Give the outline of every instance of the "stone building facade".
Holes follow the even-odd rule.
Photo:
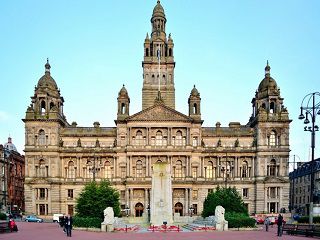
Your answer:
[[[12,137],[8,137],[8,142],[4,144],[5,145],[0,144],[0,170],[1,168],[0,177],[0,212],[6,212],[15,214],[20,212],[24,210],[24,186],[25,164],[25,160],[24,156],[17,152],[16,146],[12,143]]]
[[[307,162],[298,162],[297,170],[296,168],[289,174],[290,184],[290,207],[294,213],[298,213],[304,215],[308,215],[309,211],[311,192],[311,161]],[[314,213],[319,215],[320,191],[320,158],[316,159],[315,158],[313,172],[314,170],[314,188],[313,195]],[[314,209],[317,208],[317,210]]]
[[[145,214],[150,204],[150,196],[153,164],[160,161],[169,163],[171,167],[172,183],[172,204],[174,212],[183,216],[190,214],[190,208],[196,216],[201,213],[206,195],[218,186],[229,186],[236,187],[243,197],[250,213],[277,212],[282,208],[288,208],[289,198],[288,160],[289,156],[289,126],[291,121],[285,108],[276,82],[270,75],[270,67],[267,63],[265,70],[265,76],[259,85],[252,100],[252,114],[247,124],[243,125],[237,122],[231,122],[228,127],[224,127],[218,122],[213,127],[203,127],[202,123],[200,94],[194,85],[188,98],[189,114],[184,114],[175,109],[174,46],[172,36],[165,31],[167,20],[159,0],[154,8],[151,20],[152,32],[145,39],[144,45],[142,103],[142,111],[130,115],[130,97],[124,85],[119,92],[117,100],[118,104],[117,117],[114,127],[101,127],[98,121],[91,127],[80,127],[74,122],[69,125],[63,111],[64,99],[61,95],[55,80],[51,76],[49,62],[45,66],[45,74],[39,80],[24,119],[25,127],[26,178],[25,189],[26,212],[42,215],[50,215],[54,213],[73,213],[76,199],[86,183],[95,180],[108,179],[120,194],[121,208],[128,211],[131,216],[139,217]]]

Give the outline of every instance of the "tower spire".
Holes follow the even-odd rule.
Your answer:
[[[50,74],[50,69],[51,67],[49,63],[49,58],[47,58],[47,63],[45,65],[45,71],[46,75],[47,73]]]

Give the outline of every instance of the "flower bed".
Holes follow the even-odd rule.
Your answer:
[[[124,227],[114,228],[114,231],[119,232],[135,232],[139,230],[141,228],[137,225],[133,225],[135,226],[130,226]]]
[[[193,227],[193,229],[191,230],[196,231],[212,231],[216,230],[216,228],[212,226],[209,227],[205,226],[196,226],[198,227]]]
[[[155,226],[153,225],[148,228],[148,231],[155,232],[179,232],[183,230],[178,226],[173,225],[167,226],[168,225]]]

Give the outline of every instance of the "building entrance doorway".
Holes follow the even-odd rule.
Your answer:
[[[142,217],[144,208],[142,203],[137,203],[135,206],[135,216],[138,217]]]
[[[183,207],[182,203],[179,202],[175,204],[174,211],[175,213],[179,213],[181,217],[182,215],[183,217]]]

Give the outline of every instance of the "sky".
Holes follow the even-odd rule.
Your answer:
[[[167,19],[166,29],[167,34],[171,33],[174,42],[176,105],[176,110],[188,115],[188,98],[194,84],[200,93],[203,126],[214,126],[219,120],[223,127],[234,121],[246,125],[252,112],[251,101],[264,75],[264,69],[268,60],[271,67],[271,75],[276,81],[292,121],[290,128],[290,160],[305,161],[311,160],[311,133],[303,131],[304,126],[303,121],[298,120],[302,99],[309,93],[320,91],[319,63],[320,51],[320,0],[271,0],[267,1],[257,0],[161,0]],[[5,143],[10,135],[19,152],[23,154],[24,144],[24,124],[22,120],[34,94],[34,87],[44,72],[44,65],[48,56],[51,67],[51,74],[60,89],[65,100],[64,111],[69,123],[76,121],[78,126],[91,127],[95,121],[99,121],[102,127],[114,127],[117,111],[117,94],[124,83],[130,96],[130,115],[140,111],[141,105],[143,45],[146,34],[151,32],[150,18],[157,0],[76,0],[58,0],[54,1],[38,0],[2,0],[0,4],[0,82],[1,86],[0,103],[0,143]],[[316,133],[316,157],[320,157],[319,141],[320,135]],[[316,124],[320,125],[320,115],[316,120]]]

